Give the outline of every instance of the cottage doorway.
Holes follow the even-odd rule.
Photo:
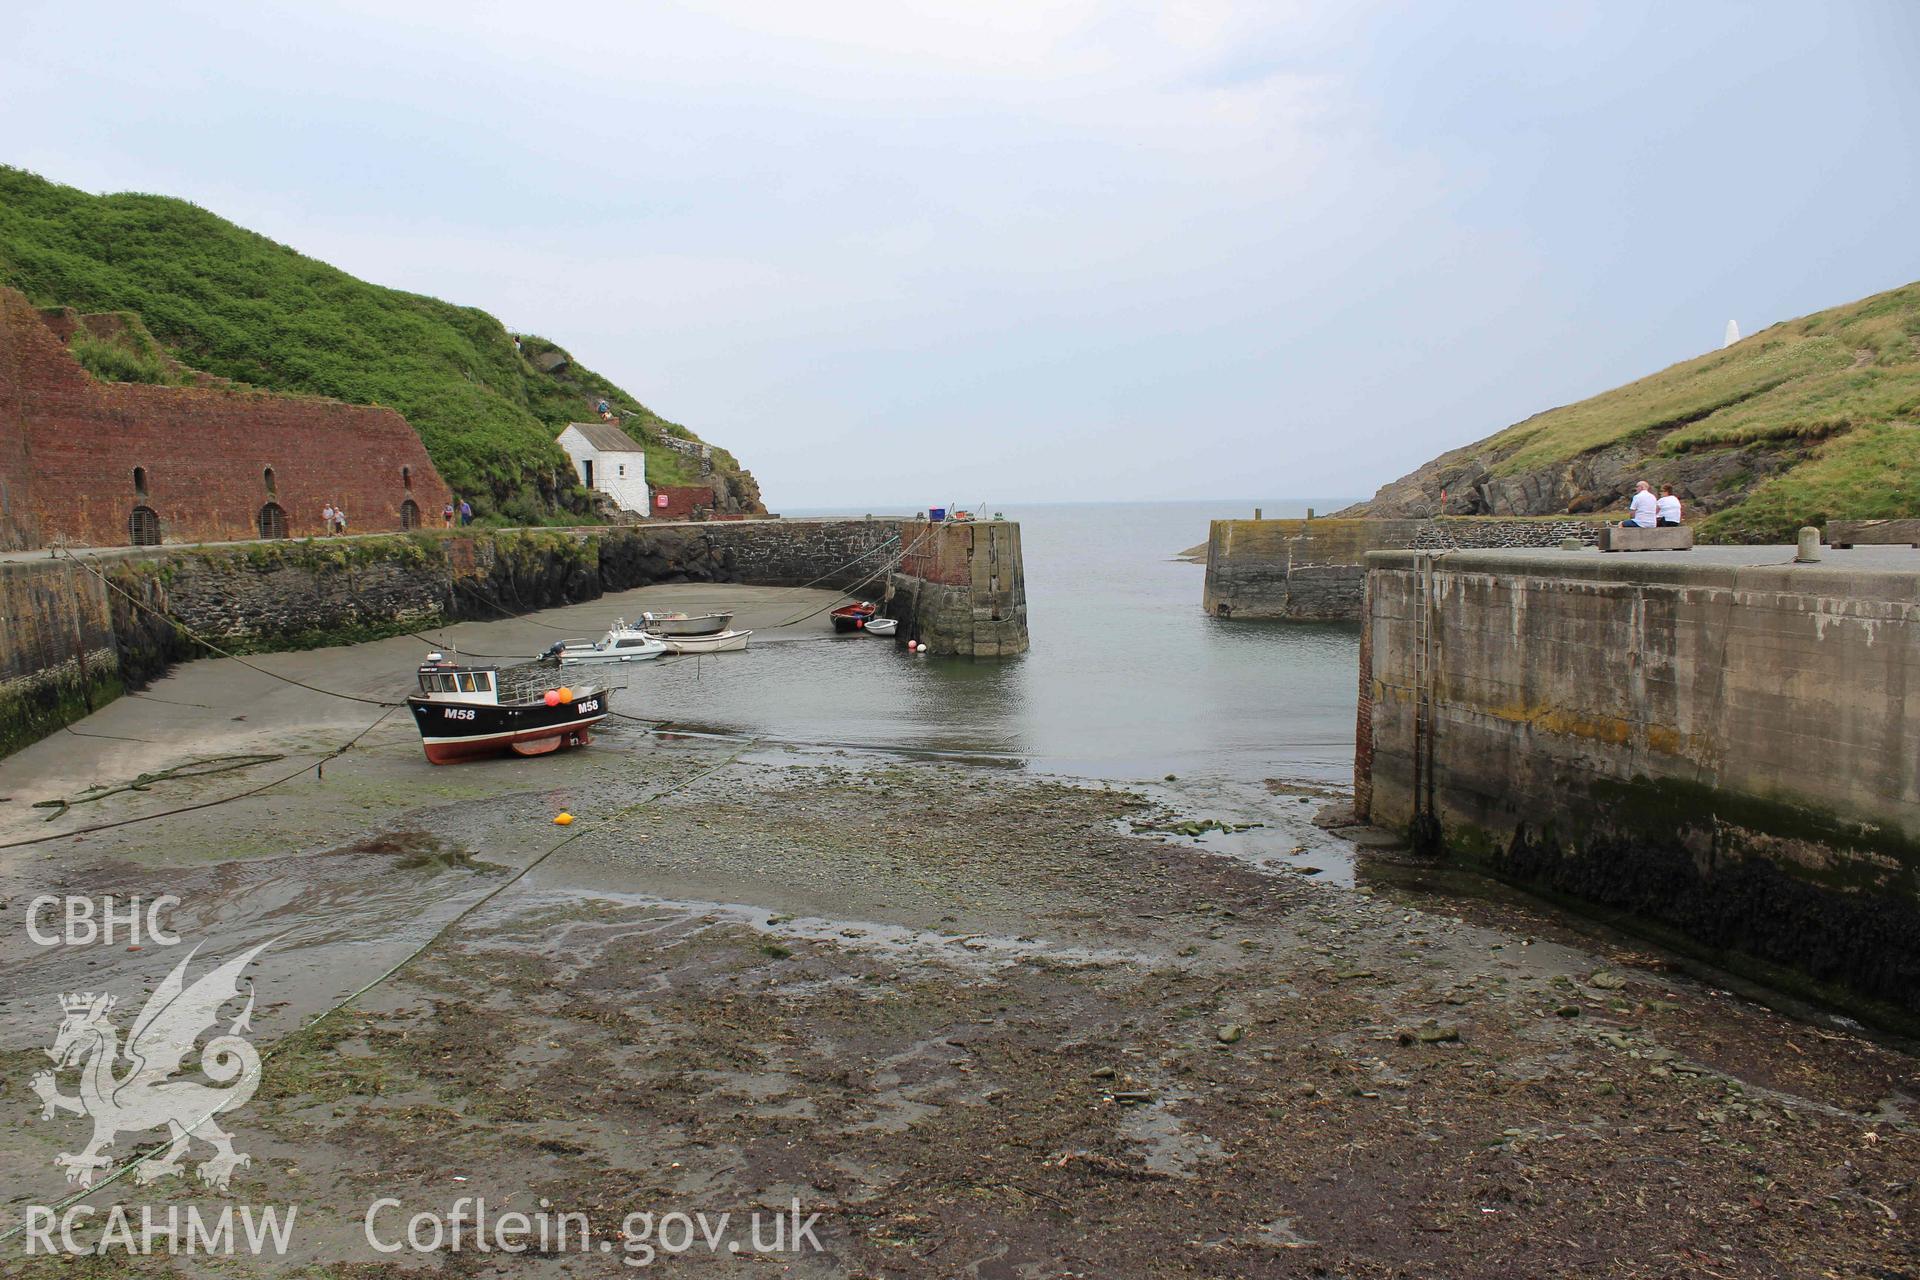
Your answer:
[[[259,536],[264,539],[283,539],[289,537],[286,511],[276,502],[269,502],[261,507],[258,516],[258,526]]]
[[[400,508],[401,529],[406,530],[411,530],[420,526],[420,509],[414,500],[408,498],[403,501]]]

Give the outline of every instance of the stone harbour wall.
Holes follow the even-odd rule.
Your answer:
[[[1307,621],[1352,621],[1361,618],[1367,553],[1378,550],[1413,548],[1434,550],[1556,547],[1569,536],[1588,546],[1595,545],[1603,519],[1568,517],[1512,518],[1451,517],[1432,519],[1334,518],[1212,521],[1202,604],[1207,614],[1232,618],[1274,618]]]
[[[1026,649],[1026,614],[1018,526],[1003,522],[932,527],[894,517],[814,520],[769,519],[569,529],[485,530],[133,549],[91,555],[0,560],[0,755],[29,743],[162,672],[169,663],[207,653],[188,631],[231,652],[259,652],[352,643],[455,620],[492,620],[657,583],[726,582],[838,589],[878,600],[891,586],[900,605],[918,609],[907,629],[941,653],[992,656]],[[916,548],[903,573],[891,572],[902,545]]]
[[[1741,563],[1697,551],[1673,558],[1465,551],[1439,557],[1405,550],[1370,555],[1355,795],[1367,818],[1537,890],[1609,910],[1663,938],[1771,982],[1812,980],[1824,995],[1911,1017],[1920,1011],[1920,558],[1895,571],[1861,559],[1812,565]]]
[[[915,520],[902,522],[900,565],[886,586],[884,614],[900,621],[896,642],[923,641],[931,653],[983,657],[1009,656],[1026,651],[1030,644],[1019,525],[1008,521],[925,522]]]

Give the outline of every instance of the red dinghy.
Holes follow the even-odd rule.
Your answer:
[[[829,615],[837,632],[851,632],[864,629],[866,624],[877,613],[877,606],[869,602],[858,602],[833,609]]]

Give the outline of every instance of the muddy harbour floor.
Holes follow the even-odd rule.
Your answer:
[[[1251,854],[1228,833],[1167,830],[1217,813],[1174,788],[1073,783],[993,762],[773,743],[613,721],[586,751],[443,768],[427,765],[406,712],[328,697],[228,661],[197,662],[0,765],[0,842],[61,837],[0,852],[0,1187],[0,1273],[9,1275],[614,1276],[638,1271],[812,1277],[1919,1277],[1915,1058],[1833,1021],[1794,1019],[1674,970],[1666,959],[1517,903],[1396,888],[1392,850],[1357,850],[1310,819],[1339,796],[1277,778],[1260,801],[1266,844]],[[84,1117],[43,1111],[34,1083],[63,1018],[62,992],[116,992],[118,1030],[195,944],[190,979],[256,944],[250,1039],[266,1057],[255,1096],[221,1120],[247,1158],[221,1192],[193,1176],[213,1150],[195,1140],[179,1175],[99,1185],[80,1203],[150,1212],[293,1205],[298,1219],[283,1253],[50,1255],[20,1229],[34,1205],[60,1207],[78,1191],[54,1160],[88,1141]],[[38,945],[25,928],[35,897],[177,897],[163,918],[185,945]],[[379,1243],[402,1242],[413,1214],[452,1218],[464,1197],[499,1213],[578,1214],[587,1236],[523,1249],[377,1248],[365,1225],[377,1201]],[[405,640],[250,660],[259,668],[379,701],[403,692],[422,646]],[[33,804],[192,760],[247,753],[282,758],[110,795],[54,816]],[[551,637],[528,619],[455,629],[468,649],[534,652]],[[352,750],[251,798],[80,835],[75,830],[237,794],[310,764],[365,730]],[[663,1225],[670,1214],[731,1214],[726,1240],[674,1249]],[[728,588],[745,625],[767,625],[800,596]],[[756,1211],[812,1230],[763,1250],[738,1227]],[[817,619],[756,640],[744,662],[823,635]],[[164,1135],[120,1133],[116,1166]],[[644,714],[644,670],[624,697]]]

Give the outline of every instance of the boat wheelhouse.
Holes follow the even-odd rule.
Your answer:
[[[509,751],[522,755],[537,755],[591,742],[589,730],[610,712],[610,691],[602,687],[553,687],[551,675],[532,665],[508,667],[462,665],[438,653],[431,653],[418,670],[419,691],[407,698],[428,759],[439,765]]]

